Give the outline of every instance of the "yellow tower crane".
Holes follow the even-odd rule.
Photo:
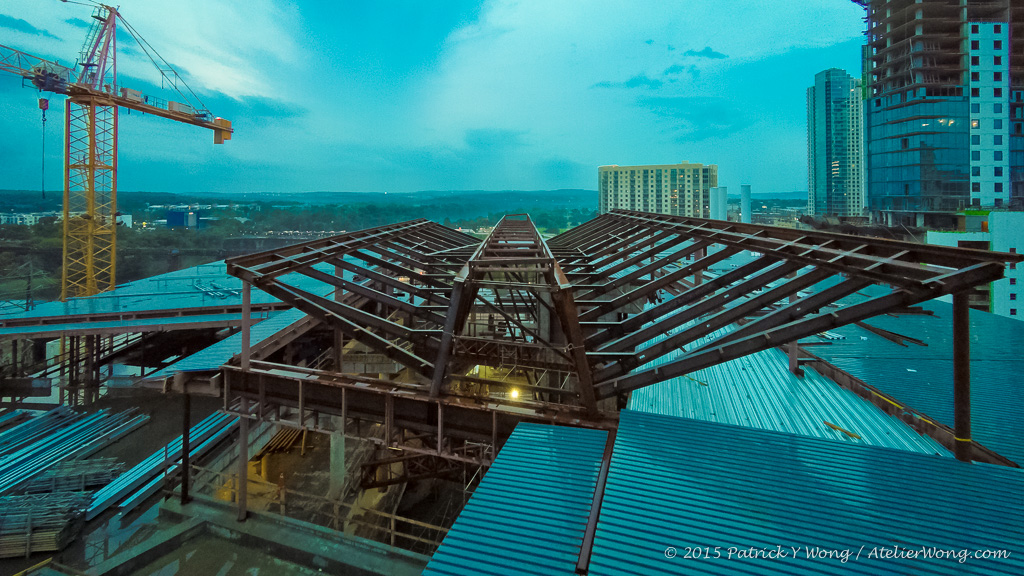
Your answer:
[[[0,44],[0,70],[19,75],[40,90],[66,95],[65,112],[62,301],[72,297],[89,296],[115,287],[116,258],[118,111],[120,107],[214,130],[214,143],[219,144],[231,139],[232,130],[230,121],[212,115],[174,69],[142,38],[114,7],[94,3],[93,21],[76,66],[69,68]],[[165,101],[118,84],[116,68],[116,34],[119,21],[161,73],[161,83],[173,89],[182,101]],[[48,101],[40,98],[40,107],[45,111]]]

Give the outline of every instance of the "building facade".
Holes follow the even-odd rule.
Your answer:
[[[808,194],[807,214],[813,216],[861,216],[864,210],[865,202],[863,152],[863,114],[861,81],[842,70],[833,68],[815,74],[815,84],[807,89]]]
[[[965,230],[954,232],[943,232],[931,231],[927,232],[927,244],[980,249],[1016,253],[1024,251],[1024,212],[996,211],[988,213],[979,210],[977,214],[969,214],[962,217],[966,223]],[[1005,272],[1005,277],[990,284],[987,288],[978,288],[971,296],[971,306],[1018,320],[1024,320],[1024,266],[1009,264]],[[942,299],[949,301],[949,296]]]
[[[1012,43],[1024,44],[1024,3],[1014,0],[853,0],[868,10],[864,66],[866,158],[868,207],[879,222],[945,228],[955,223],[955,211],[971,208],[1024,208],[1024,50],[1012,50]]]
[[[617,209],[625,209],[675,215],[710,218],[710,190],[718,185],[717,166],[684,162],[677,164],[633,166],[612,165],[598,167],[599,193],[599,210],[601,214]]]

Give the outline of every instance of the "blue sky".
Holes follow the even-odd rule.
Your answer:
[[[818,71],[837,66],[858,75],[863,11],[850,0],[779,2],[760,0],[613,1],[609,0],[377,1],[187,0],[168,2],[124,0],[121,13],[180,72],[215,115],[231,119],[237,134],[230,143],[215,147],[207,130],[122,111],[120,122],[119,189],[180,192],[416,191],[420,190],[596,188],[596,167],[605,164],[671,163],[684,160],[718,164],[721,185],[753,184],[755,193],[806,190],[805,91]],[[0,5],[0,44],[71,65],[80,49],[90,9],[53,0],[5,0]],[[9,75],[0,75],[0,189],[38,189],[42,138],[36,92]],[[157,73],[126,34],[119,35],[118,83],[168,98]],[[47,189],[58,189],[61,181],[62,98],[53,98],[46,128]]]

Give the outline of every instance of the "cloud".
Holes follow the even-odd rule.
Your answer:
[[[593,87],[600,88],[636,88],[659,89],[664,83],[662,80],[649,78],[646,74],[638,74],[623,82],[602,81],[594,84]]]
[[[58,37],[45,30],[37,28],[24,20],[2,14],[0,14],[0,28],[4,28],[15,31],[27,34],[40,36],[55,39],[59,39]]]
[[[78,28],[88,29],[92,26],[88,22],[80,18],[75,17],[63,20],[67,23]]]
[[[695,80],[700,74],[700,70],[694,65],[685,65],[677,63],[665,69],[662,74],[667,77],[675,76],[683,72],[688,73]],[[670,81],[675,81],[675,78],[670,78]]]
[[[645,41],[645,44],[650,45],[651,45],[655,42],[654,41],[653,39],[649,39]]]
[[[707,46],[702,51],[687,50],[683,55],[693,57],[713,59],[725,59],[729,57],[728,55],[718,52]]]
[[[753,120],[736,104],[722,97],[647,97],[638,99],[637,104],[658,116],[672,127],[675,139],[680,142],[699,141],[719,137],[732,136],[752,124]]]
[[[244,116],[251,121],[257,119],[291,119],[305,116],[310,111],[302,106],[281,100],[270,98],[252,96],[241,99],[239,116]]]

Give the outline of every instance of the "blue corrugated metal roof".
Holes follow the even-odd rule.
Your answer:
[[[629,407],[634,410],[792,433],[853,443],[888,447],[923,453],[950,456],[949,452],[932,438],[919,434],[903,422],[886,414],[851,391],[842,388],[826,377],[809,368],[804,368],[804,377],[797,377],[788,370],[788,357],[773,348],[634,391],[631,396]],[[829,423],[860,436],[856,438],[830,427]]]
[[[65,302],[49,302],[37,305],[32,311],[23,311],[0,319],[27,318],[172,309],[233,306],[241,304],[241,280],[227,274],[225,261],[217,261],[124,284],[111,291],[84,298],[73,298]],[[283,277],[286,282],[317,294],[326,294],[333,291],[334,287],[296,272]],[[252,304],[275,303],[279,300],[255,288],[251,295]],[[315,268],[334,274],[333,265],[321,264]],[[345,277],[351,280],[352,274],[345,271]]]
[[[424,571],[428,575],[530,574],[573,574],[587,523],[607,437],[604,431],[520,423],[512,434]]]
[[[1024,486],[1023,470],[983,464],[967,464],[951,459],[674,417],[622,411],[590,566],[590,575],[726,573],[763,574],[773,573],[960,574],[1024,573]],[[893,551],[919,551],[932,548],[945,551],[1006,550],[1012,555],[1007,559],[895,559],[878,556]],[[849,559],[807,559],[807,549],[850,551]],[[717,546],[720,558],[685,558],[687,548],[710,549],[712,557]],[[750,550],[787,552],[787,558],[748,557]],[[675,548],[675,558],[665,555],[668,547]]]
[[[812,352],[903,403],[949,426],[953,426],[953,389],[951,304],[930,300],[921,306],[933,312],[934,316],[922,315],[880,316],[867,320],[868,324],[926,341],[928,346],[914,345],[900,346],[860,327],[846,326],[833,331],[847,337],[828,346],[816,346]],[[971,369],[972,435],[979,442],[1020,464],[1024,464],[1024,353],[1024,322],[971,309]]]
[[[797,377],[789,371],[787,355],[776,349],[770,349],[636,390],[631,394],[629,408],[641,411],[699,419],[850,442],[889,447],[929,454],[952,455],[932,438],[919,434],[903,422],[886,414],[867,401],[810,368],[804,368],[804,377]],[[679,349],[637,368],[644,370],[671,362],[683,354]],[[724,336],[734,328],[729,326],[697,341],[692,348]],[[696,320],[668,332],[672,334],[692,327]],[[667,335],[660,335],[643,345],[648,346],[666,339]],[[858,436],[853,437],[828,425],[839,427]]]
[[[216,370],[241,351],[242,334],[239,332],[193,354],[181,359],[146,377],[146,380],[158,380],[171,376],[177,372],[200,371]],[[293,309],[285,311],[273,313],[267,319],[252,326],[250,330],[250,342],[253,346],[272,336],[293,323],[305,317],[305,313],[297,309]]]
[[[237,325],[241,317],[240,313],[228,314],[201,314],[182,317],[172,316],[153,318],[95,322],[75,322],[60,324],[47,324],[42,326],[0,327],[0,336],[30,333],[37,335],[48,333],[58,336],[63,332],[73,330],[119,330],[125,332],[148,330],[157,330],[164,325],[168,327],[184,324],[203,324],[213,327],[220,326]],[[266,313],[255,313],[250,316],[255,322],[263,319]]]

